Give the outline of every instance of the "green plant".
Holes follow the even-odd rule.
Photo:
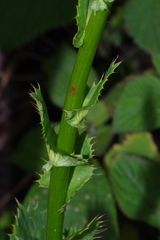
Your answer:
[[[160,70],[159,57],[160,51],[159,10],[160,4],[159,0],[134,0],[126,1],[122,0],[113,4],[114,8],[103,34],[94,63],[95,71],[91,66],[97,43],[92,40],[98,37],[95,26],[89,27],[91,22],[101,15],[101,11],[92,15],[87,11],[90,21],[86,20],[86,7],[81,6],[76,9],[81,13],[77,19],[79,31],[74,38],[74,44],[79,48],[78,53],[68,45],[63,36],[63,44],[59,44],[57,52],[52,58],[44,60],[41,67],[49,76],[48,88],[46,94],[51,101],[62,109],[64,109],[61,124],[50,123],[45,103],[40,90],[44,91],[43,81],[31,94],[35,101],[40,114],[43,131],[43,140],[38,128],[31,130],[22,140],[17,150],[11,157],[11,161],[31,172],[35,171],[41,173],[38,177],[38,183],[34,183],[26,196],[22,205],[18,202],[18,211],[14,228],[10,239],[46,239],[46,222],[48,222],[47,238],[61,239],[63,226],[63,239],[93,239],[96,233],[103,235],[103,239],[118,240],[124,240],[159,239],[159,226],[160,222],[159,215],[160,198],[159,193],[160,182],[159,173],[160,169],[159,158],[159,142],[158,138],[160,125],[159,110],[160,106],[159,89],[159,74]],[[27,17],[25,15],[28,2],[25,3],[21,20],[18,27],[14,26],[18,15],[13,7],[9,15],[14,21],[0,27],[0,32],[3,33],[0,43],[4,52],[13,49],[15,53],[23,51],[23,47],[15,51],[16,47],[33,38],[37,34],[50,28],[66,27],[71,21],[70,16],[74,15],[74,7],[68,2],[64,0],[64,10],[61,6],[54,11],[57,1],[44,7],[41,0],[39,0],[39,11],[35,16],[36,2],[32,6],[29,25],[24,33],[20,31],[22,22],[26,22]],[[108,64],[108,59],[113,59],[115,52],[124,60],[117,70],[117,74],[111,75],[112,81],[107,81],[108,75],[119,65],[114,60],[106,73],[99,82],[97,74],[101,74]],[[50,175],[54,193],[59,192],[48,204],[48,195],[53,196],[49,187]],[[2,228],[14,220],[6,220],[5,214],[1,221]],[[53,221],[58,227],[58,232],[51,231]],[[90,38],[87,28],[93,30],[94,37]],[[49,18],[37,17],[46,11]],[[0,19],[4,14],[4,5],[0,9]],[[48,220],[46,210],[52,208],[52,203],[54,214],[49,210]],[[86,31],[81,30],[81,25],[87,25]],[[101,222],[106,220],[104,227],[100,228]],[[96,45],[89,50],[92,41]],[[78,79],[82,79],[83,84],[79,85]],[[73,72],[70,86],[69,82],[72,70]],[[0,237],[4,240],[4,235],[0,232]],[[56,18],[50,21],[52,14]],[[68,87],[68,92],[65,104],[65,97]],[[13,35],[14,41],[8,39]],[[94,154],[93,149],[96,149],[96,158]],[[106,17],[103,11],[103,21]],[[11,34],[14,28],[16,34]],[[102,98],[98,100],[101,91]],[[77,92],[80,87],[81,93]],[[95,158],[100,160],[99,164]],[[74,61],[76,63],[73,70]],[[43,158],[46,162],[45,166]],[[133,42],[137,43],[138,47]],[[101,233],[106,228],[108,229]]]
[[[86,181],[92,176],[93,168],[89,161],[93,156],[92,151],[91,138],[89,138],[85,132],[78,133],[77,129],[85,128],[84,119],[90,108],[94,106],[97,101],[101,91],[110,74],[112,74],[119,63],[113,62],[109,68],[107,73],[99,83],[93,85],[85,96],[87,80],[96,50],[108,15],[112,0],[110,1],[83,1],[79,1],[77,8],[77,17],[78,32],[74,38],[74,44],[76,47],[80,47],[74,67],[66,96],[62,118],[58,135],[51,126],[46,107],[41,93],[40,88],[34,88],[34,93],[30,94],[36,102],[37,108],[40,114],[41,122],[43,129],[43,136],[45,140],[49,160],[43,167],[44,173],[40,178],[39,182],[41,187],[49,187],[47,215],[46,236],[46,240],[57,239],[62,239],[64,216],[64,210],[67,203],[77,190],[83,186]],[[67,235],[63,233],[63,239],[77,239],[80,237],[93,239],[94,235],[98,233],[101,224],[100,217],[95,217],[86,228],[74,231],[69,231]],[[22,230],[16,225],[14,235],[11,235],[11,239],[27,237],[27,233],[25,231],[21,234],[18,232]],[[41,239],[41,233],[39,237]]]

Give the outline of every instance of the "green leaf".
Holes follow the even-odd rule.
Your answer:
[[[139,46],[147,51],[151,53],[159,54],[160,52],[160,29],[159,31],[160,21],[159,13],[160,5],[160,1],[158,0],[129,0],[126,9],[125,19],[126,25],[130,34],[134,39]]]
[[[108,229],[100,235],[104,236],[102,239],[118,240],[118,226],[116,208],[114,200],[108,180],[103,170],[101,169],[96,169],[95,173],[99,176],[94,176],[85,184],[83,188],[79,190],[77,194],[73,197],[69,203],[66,208],[64,225],[66,229],[70,229],[70,226],[76,225],[76,229],[80,228],[80,227],[89,222],[97,215],[101,216],[105,214],[102,220],[108,220],[104,228]]]
[[[66,154],[65,156],[63,152],[59,153],[61,152],[58,150],[56,151],[58,152],[56,152],[52,150],[50,150],[49,155],[49,161],[47,161],[47,163],[43,166],[43,170],[47,171],[51,171],[50,170],[52,166],[59,167],[61,166],[66,167],[76,166],[83,165],[89,162],[88,161],[88,160],[84,158],[80,157],[82,156],[72,154],[68,156]]]
[[[109,170],[109,175],[113,190],[119,206],[124,213],[129,217],[135,220],[142,220],[155,227],[159,227],[160,223],[160,191],[159,193],[160,185],[160,164],[153,161],[146,160],[146,159],[131,155],[122,153],[115,153],[110,156],[106,156],[105,161]]]
[[[127,134],[125,137],[125,138],[121,144],[114,144],[112,148],[108,154],[106,155],[111,155],[111,156],[117,153],[124,153],[133,154],[139,156],[144,157],[151,160],[156,160],[156,159],[158,155],[158,151],[157,147],[154,142],[150,133],[146,132],[139,132],[137,133]]]
[[[108,9],[107,2],[112,2],[115,0],[94,0],[91,6],[91,8],[94,12],[99,11],[109,10]]]
[[[97,155],[103,155],[111,142],[113,138],[113,135],[111,131],[111,126],[109,125],[105,125],[106,121],[108,121],[110,117],[105,104],[103,100],[99,100],[90,110],[86,117],[86,121],[88,126],[88,132],[91,137],[95,138],[94,147],[96,156]]]
[[[38,184],[39,183],[34,183],[27,194],[24,201],[23,205],[19,203],[18,204],[18,208],[17,212],[16,221],[13,228],[13,234],[11,234],[10,240],[19,240],[14,237],[15,236],[20,237],[20,239],[27,240],[36,240],[34,239],[41,240],[46,240],[46,231],[47,211],[48,189],[40,188]]]
[[[60,47],[60,49],[54,57],[46,61],[43,66],[44,71],[46,71],[49,76],[49,84],[48,88],[49,96],[53,103],[57,105],[58,107],[63,108],[67,90],[75,61],[77,55],[75,50],[68,46],[64,44]],[[96,81],[97,83],[98,78],[97,74],[93,68],[91,68],[91,69],[87,83],[90,87],[92,84],[94,78],[95,83]]]
[[[124,90],[124,89],[129,82],[133,80],[133,76],[128,76],[128,77],[124,79],[116,84],[114,86],[106,95],[103,99],[105,103],[105,104],[110,116],[112,117],[114,114],[117,103],[119,101],[120,97],[122,94]]]
[[[115,112],[113,124],[113,131],[116,132],[139,131],[146,130],[150,130],[156,128],[160,126],[160,116],[159,112],[160,106],[160,94],[159,96],[160,88],[160,80],[154,76],[150,75],[145,75],[147,76],[139,77],[135,78],[135,80],[129,83],[124,90],[119,101]]]
[[[104,85],[108,79],[109,76],[113,73],[114,73],[114,70],[119,66],[120,62],[116,63],[116,60],[112,62],[105,76],[104,75],[104,79],[101,79],[97,84],[93,83],[93,84],[85,98],[82,105],[82,108],[78,109],[73,109],[75,110],[69,111],[65,110],[65,116],[67,121],[72,127],[83,128],[85,127],[84,118],[87,114],[91,107],[92,108],[94,106],[98,99],[100,95],[101,90],[102,90]]]
[[[84,37],[85,35],[85,31],[89,18],[91,14],[91,10],[89,8],[91,2],[92,4],[93,0],[88,0],[84,1],[78,0],[77,12],[76,19],[78,30],[78,31],[75,35],[73,39],[73,45],[78,48],[79,47],[83,44]]]
[[[101,225],[100,217],[95,217],[85,228],[80,230],[68,238],[67,236],[66,240],[94,240],[96,235],[100,232],[101,232],[101,227],[100,223]]]
[[[91,177],[93,174],[93,170],[94,170],[93,166],[87,165],[83,166],[80,166],[76,167],[74,171],[73,176],[69,185],[68,191],[67,192],[66,203],[68,203],[73,196],[74,196],[75,192],[79,190]]]
[[[96,127],[97,127],[103,124],[108,120],[109,120],[109,116],[110,117],[105,104],[103,100],[99,100],[90,110],[86,117],[87,122],[89,121],[90,123]]]
[[[32,98],[36,101],[36,106],[40,115],[42,128],[44,140],[45,140],[48,153],[49,155],[50,149],[54,149],[56,144],[57,136],[54,130],[51,126],[51,125],[48,114],[47,108],[42,95],[41,93],[40,86],[38,86],[38,88],[33,87],[34,91],[34,92],[30,94]]]
[[[76,1],[70,1],[62,0],[59,6],[59,0],[49,1],[45,2],[42,0],[34,0],[22,1],[18,0],[10,1],[9,7],[7,1],[3,0],[0,3],[0,44],[2,51],[9,51],[31,40],[39,35],[44,33],[44,32],[53,28],[64,27],[73,22],[73,18],[75,15],[75,7]]]
[[[13,231],[14,233],[10,235],[10,240],[22,240],[20,239],[29,240],[34,240],[36,239],[41,240],[45,240],[46,238],[46,209],[40,210],[38,205],[39,205],[37,201],[36,200],[36,204],[34,200],[34,202],[30,202],[27,208],[26,208],[18,202],[18,213],[16,217],[16,222],[13,228]]]

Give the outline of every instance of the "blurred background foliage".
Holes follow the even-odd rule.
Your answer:
[[[98,81],[107,69],[111,61],[117,57],[123,62],[106,84],[100,100],[90,112],[87,117],[88,133],[96,139],[94,147],[96,156],[102,169],[98,171],[104,175],[96,177],[96,183],[92,180],[76,195],[68,206],[66,213],[65,228],[71,223],[78,222],[81,226],[97,214],[105,214],[104,218],[109,220],[106,225],[107,229],[104,239],[117,240],[146,240],[151,239],[156,240],[160,239],[160,198],[159,194],[160,184],[160,159],[159,154],[160,142],[159,138],[160,114],[160,0],[154,0],[115,0],[94,60],[88,81],[88,87],[94,81]],[[58,0],[36,1],[9,1],[1,0],[0,5],[0,154],[1,158],[0,177],[0,239],[4,240],[8,239],[7,233],[11,233],[12,229],[11,225],[15,220],[12,212],[16,212],[14,196],[27,207],[29,197],[34,200],[33,205],[39,200],[41,210],[46,206],[46,192],[39,188],[33,182],[37,179],[43,163],[47,156],[42,137],[39,123],[39,117],[31,103],[32,101],[28,94],[32,89],[32,85],[40,84],[48,109],[51,120],[57,129],[63,107],[66,91],[76,56],[77,51],[72,44],[73,37],[76,32],[75,18],[77,1]],[[27,193],[31,186],[31,190]]]

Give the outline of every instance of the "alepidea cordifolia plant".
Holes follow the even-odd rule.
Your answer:
[[[73,40],[74,47],[79,48],[77,58],[74,66],[66,96],[58,134],[51,125],[48,115],[46,106],[41,93],[41,89],[39,85],[31,94],[36,103],[36,107],[40,115],[44,138],[48,155],[48,159],[42,168],[44,173],[40,175],[39,184],[42,187],[49,188],[48,203],[47,211],[42,214],[47,215],[47,221],[41,229],[36,228],[31,232],[22,226],[22,222],[28,221],[24,225],[35,225],[34,221],[27,219],[23,206],[19,204],[19,211],[14,228],[14,232],[10,237],[11,240],[36,240],[60,240],[65,239],[72,240],[84,239],[89,240],[94,239],[95,235],[101,230],[101,217],[97,216],[89,223],[84,227],[79,229],[73,228],[63,231],[64,223],[64,214],[66,205],[74,195],[76,191],[80,189],[91,177],[94,169],[92,161],[93,154],[92,143],[92,139],[88,137],[86,129],[85,118],[90,109],[93,107],[98,100],[100,93],[109,76],[112,74],[119,64],[113,61],[106,72],[98,83],[94,83],[88,91],[87,81],[95,53],[108,16],[110,14],[110,10],[113,0],[79,0],[77,8],[77,14],[76,18],[78,31]],[[38,204],[35,210],[38,211]],[[40,219],[34,219],[36,222]]]

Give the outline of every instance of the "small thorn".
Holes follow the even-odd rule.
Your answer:
[[[102,174],[97,174],[93,173],[94,176],[100,176],[104,174],[100,173]]]
[[[39,181],[37,180],[33,180],[34,183],[37,183]]]
[[[20,203],[16,197],[15,196],[15,200],[19,206]]]

